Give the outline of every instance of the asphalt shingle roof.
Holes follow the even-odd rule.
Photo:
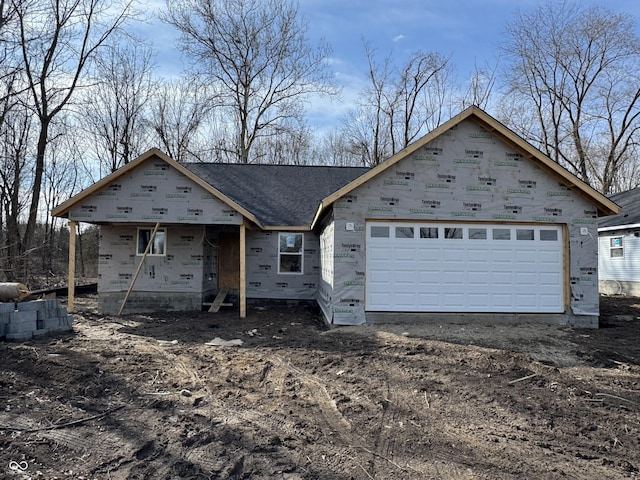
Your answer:
[[[609,199],[619,205],[621,209],[619,214],[612,216],[604,217],[598,221],[598,227],[600,228],[621,226],[628,225],[635,225],[640,224],[640,187],[634,189],[619,193],[609,196]]]
[[[363,167],[343,167],[279,165],[201,163],[184,163],[185,167],[226,196],[253,214],[265,226],[310,226],[322,200],[369,170]]]

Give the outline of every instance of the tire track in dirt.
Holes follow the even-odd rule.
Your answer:
[[[330,427],[339,437],[343,444],[348,445],[358,444],[362,441],[354,435],[351,430],[351,424],[342,414],[337,407],[336,403],[327,390],[326,385],[318,379],[315,375],[307,373],[292,365],[289,359],[286,359],[278,355],[273,355],[278,367],[285,372],[289,372],[296,375],[296,380],[299,380],[310,392],[313,397],[316,401],[324,419]]]

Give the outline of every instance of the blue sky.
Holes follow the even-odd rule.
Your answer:
[[[402,64],[414,51],[437,52],[451,57],[461,89],[473,73],[475,62],[480,66],[495,65],[498,47],[508,23],[518,12],[532,10],[547,0],[299,0],[300,11],[309,22],[308,34],[313,42],[322,38],[333,47],[332,64],[337,83],[344,89],[340,102],[314,102],[311,120],[317,127],[332,123],[353,105],[358,92],[367,84],[367,72],[363,41],[369,41],[382,58],[391,52]],[[181,71],[180,56],[174,44],[176,36],[170,27],[151,20],[148,32],[159,52],[157,60],[159,75],[176,75]],[[630,13],[640,23],[640,0],[587,0],[590,4],[603,5],[615,12]],[[151,0],[152,9],[162,8],[165,4],[164,0]]]

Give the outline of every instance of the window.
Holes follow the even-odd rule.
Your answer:
[[[516,232],[516,239],[519,240],[534,240],[534,230],[532,229],[517,229]]]
[[[544,230],[540,230],[540,240],[543,241],[557,241],[558,239],[558,231],[556,230],[546,230],[542,229]]]
[[[157,230],[152,243],[148,251],[147,255],[153,255],[164,256],[166,253],[166,229],[162,228]],[[137,238],[137,255],[143,255],[147,247],[150,242],[153,229],[147,228],[139,228]]]
[[[424,239],[427,238],[438,238],[438,228],[436,227],[420,227],[420,238]]]
[[[484,228],[469,228],[468,233],[469,235],[469,239],[476,240],[486,240],[487,238],[487,230]]]
[[[448,239],[462,239],[463,237],[463,229],[461,228],[449,227],[445,227],[444,231],[445,233],[445,238]]]
[[[389,227],[387,226],[371,226],[370,234],[372,238],[389,238]]]
[[[303,233],[279,233],[279,252],[278,273],[283,274],[302,274],[303,270]]]
[[[406,238],[410,239],[414,238],[414,228],[412,227],[396,227],[395,230],[395,234],[396,238]]]
[[[623,241],[623,237],[612,237],[609,239],[610,247],[610,258],[620,258],[624,256]]]
[[[492,230],[492,236],[493,240],[510,240],[511,238],[511,233],[510,229],[496,228]]]

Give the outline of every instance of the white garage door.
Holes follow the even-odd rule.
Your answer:
[[[563,249],[562,226],[493,225],[485,224],[367,222],[366,267],[366,310],[371,311],[423,312],[468,312],[555,313],[564,311],[563,274]]]

